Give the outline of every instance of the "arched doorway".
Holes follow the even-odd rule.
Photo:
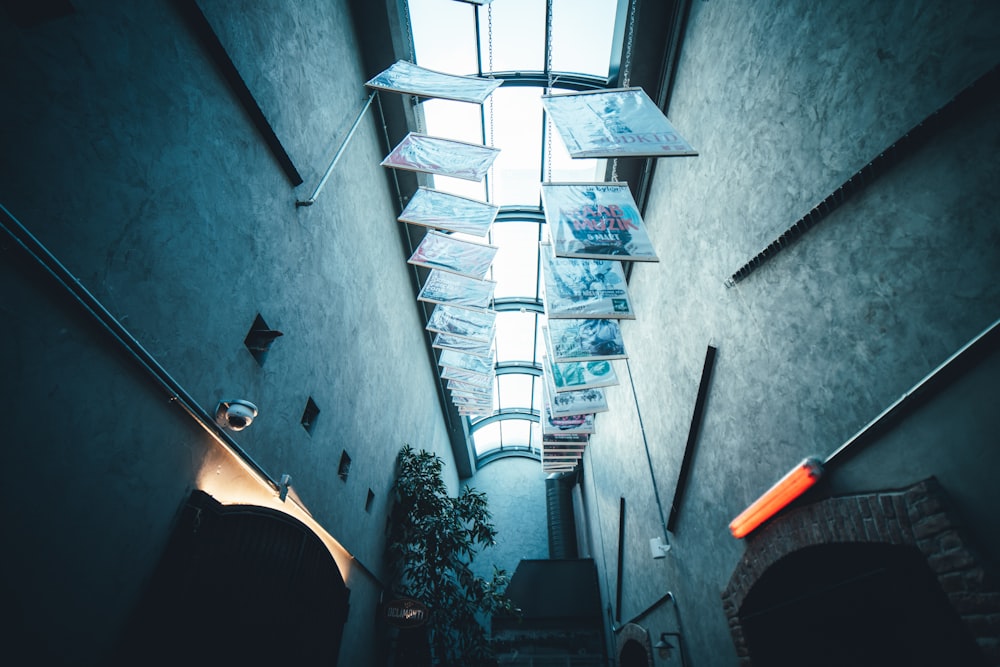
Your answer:
[[[348,591],[336,563],[323,542],[299,520],[275,510],[253,506],[222,506],[202,491],[195,491],[187,502],[157,570],[135,612],[116,653],[114,665],[211,665],[300,664],[336,666],[348,605]]]
[[[649,656],[646,650],[642,644],[635,640],[627,640],[622,647],[619,658],[619,663],[620,667],[648,667],[649,663]]]
[[[981,654],[948,601],[922,554],[913,547],[878,544],[851,543],[808,547],[795,552],[772,565],[749,591],[738,614],[754,667],[788,667],[806,664],[815,667],[849,665],[856,667],[959,665],[985,665]]]

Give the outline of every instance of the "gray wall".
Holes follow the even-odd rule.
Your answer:
[[[477,575],[487,578],[491,577],[493,565],[506,571],[511,577],[521,559],[548,559],[548,542],[545,491],[545,476],[538,461],[521,457],[510,457],[497,460],[479,469],[466,483],[476,490],[487,494],[494,525],[497,530],[496,545],[482,551],[473,565]]]
[[[260,417],[234,439],[274,479],[290,473],[294,492],[318,523],[358,561],[378,573],[394,456],[404,442],[436,452],[446,460],[450,488],[458,484],[391,196],[375,114],[366,116],[316,205],[305,209],[293,204],[309,196],[367,95],[361,63],[346,1],[201,4],[305,182],[294,189],[209,58],[170,2],[109,3],[74,0],[74,14],[25,29],[0,14],[0,201],[56,255],[203,408],[211,413],[220,399],[243,397],[260,406]],[[22,263],[4,240],[0,305],[6,325],[0,352],[0,402],[4,408],[2,513],[8,532],[3,591],[10,606],[23,610],[23,626],[12,631],[15,644],[41,641],[77,664],[100,663],[155,564],[178,510],[192,488],[228,489],[237,503],[263,488],[222,452],[215,441],[157,388],[34,269]],[[358,567],[343,568],[353,595],[340,664],[369,663],[377,584]],[[270,326],[284,332],[260,367],[242,343],[258,311]],[[311,434],[299,423],[309,396],[321,410]],[[337,477],[338,460],[345,449],[354,461],[346,483]],[[375,493],[371,509],[364,512],[369,488]]]
[[[621,622],[633,618],[671,589],[684,620],[688,665],[733,665],[737,662],[719,598],[744,549],[726,530],[731,519],[807,455],[828,455],[960,347],[1000,317],[1000,234],[995,216],[1000,197],[998,104],[976,110],[887,173],[734,288],[725,288],[725,279],[895,140],[1000,61],[1000,7],[994,3],[744,2],[693,2],[668,117],[701,155],[658,161],[645,218],[661,262],[635,266],[629,286],[639,319],[622,325],[630,360],[617,366],[623,384],[610,392],[611,413],[600,418],[585,460],[584,490],[595,559],[604,566],[604,603],[615,605],[619,497],[627,502]],[[984,472],[1000,463],[995,404],[996,364],[915,415],[862,454],[830,472],[828,494],[898,487],[935,474],[955,501],[994,566],[1000,561],[995,515],[1000,499]],[[708,344],[719,349],[690,480],[668,557],[653,561],[648,540],[663,534],[653,483],[669,513]],[[655,637],[676,624],[668,604],[642,620]]]

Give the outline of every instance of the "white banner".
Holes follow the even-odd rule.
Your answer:
[[[542,434],[588,434],[595,433],[594,414],[586,414],[556,417],[551,412],[546,390],[543,382],[542,388],[543,394],[541,417]]]
[[[432,343],[432,347],[440,349],[448,349],[477,356],[488,358],[492,356],[492,343],[488,342],[481,342],[462,337],[439,333],[435,335]]]
[[[467,338],[473,341],[491,343],[494,337],[495,331],[496,312],[491,310],[475,310],[467,308],[436,304],[425,328],[429,331]]]
[[[570,318],[594,318],[635,319],[628,293],[623,267],[620,261],[565,258],[553,256],[551,243],[540,243],[540,256],[544,288],[543,300],[547,319]]]
[[[499,211],[499,207],[476,200],[431,189],[420,185],[417,191],[407,204],[398,219],[402,222],[481,237],[486,237]]]
[[[482,104],[491,93],[504,82],[500,79],[486,79],[477,77],[452,75],[424,68],[404,60],[400,60],[367,82],[366,87],[414,95],[422,97],[447,99]]]
[[[628,185],[623,183],[542,183],[541,196],[546,222],[549,227],[554,254],[559,257],[639,261],[659,261]]]
[[[493,358],[484,358],[473,355],[469,355],[451,350],[442,350],[439,356],[438,365],[483,374],[491,373],[494,369]]]
[[[484,309],[488,307],[493,297],[495,282],[475,279],[439,270],[432,270],[418,295],[418,300],[434,303],[477,309]]]
[[[488,272],[497,251],[496,246],[467,241],[437,231],[429,230],[408,259],[408,263],[431,269],[438,269],[477,279],[483,279]]]
[[[482,181],[489,168],[499,153],[499,149],[481,145],[429,136],[424,134],[410,132],[391,152],[380,164],[387,167],[436,174],[474,181]]]
[[[551,118],[572,158],[658,157],[671,156],[693,156],[698,154],[677,132],[663,113],[641,88],[625,88],[600,91],[542,96],[542,104]]]
[[[442,367],[440,377],[449,380],[455,380],[483,387],[492,387],[496,375],[492,371],[489,373],[480,373],[452,367]]]
[[[619,325],[616,320],[602,319],[555,319],[548,321],[547,331],[554,362],[558,363],[616,359],[627,358]]]

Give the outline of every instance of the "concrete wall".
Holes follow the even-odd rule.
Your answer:
[[[520,457],[510,457],[497,460],[479,469],[467,483],[476,490],[487,494],[490,509],[497,532],[496,545],[481,552],[474,564],[476,574],[487,579],[492,576],[492,566],[504,569],[510,577],[522,559],[548,559],[548,545],[545,488],[545,476],[538,461]]]
[[[291,474],[293,495],[341,547],[339,561],[353,595],[340,664],[368,664],[378,586],[356,563],[378,572],[394,456],[404,442],[437,452],[448,464],[449,486],[458,484],[399,232],[374,113],[365,118],[315,206],[296,209],[294,200],[308,198],[367,96],[363,68],[346,1],[241,3],[206,1],[201,6],[305,182],[295,189],[206,53],[171,2],[109,3],[77,0],[73,14],[27,28],[0,17],[0,201],[87,287],[207,412],[222,398],[248,398],[261,408],[254,425],[232,437],[274,479]],[[6,326],[0,351],[0,402],[4,407],[2,514],[7,530],[3,591],[24,620],[8,634],[15,649],[46,640],[53,662],[100,663],[150,573],[178,510],[192,488],[203,488],[232,502],[280,503],[174,403],[4,240],[0,302]],[[242,343],[257,314],[283,333],[260,366]],[[310,396],[321,411],[310,433],[299,423]],[[336,475],[342,450],[354,460],[346,482]]]
[[[1000,241],[995,212],[1000,199],[998,101],[968,113],[734,288],[725,288],[724,280],[870,160],[1000,61],[1000,8],[992,3],[753,3],[693,1],[668,117],[701,155],[658,161],[645,218],[661,262],[636,266],[629,285],[639,319],[622,324],[630,361],[616,366],[623,383],[610,392],[611,413],[600,417],[585,462],[584,492],[595,560],[604,566],[604,603],[615,606],[619,497],[627,498],[621,623],[641,613],[670,589],[684,621],[688,665],[735,665],[736,659],[719,598],[744,548],[726,531],[729,520],[806,456],[831,453],[920,379],[1000,316]],[[996,366],[901,424],[881,441],[831,473],[827,494],[896,487],[936,474],[953,497],[994,565],[1000,561],[994,516],[1000,501],[982,472],[1000,463],[995,412]],[[659,561],[650,557],[649,539],[664,534],[653,485],[669,513],[708,344],[719,348],[701,433],[670,554]],[[654,635],[677,627],[670,605],[663,605],[641,620]]]

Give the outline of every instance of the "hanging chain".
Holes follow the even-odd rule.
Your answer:
[[[492,2],[487,7],[488,21],[488,78],[492,80],[495,79],[494,72],[494,53],[493,30],[493,11]],[[489,146],[494,146],[495,125],[494,122],[494,99],[491,93],[489,100],[490,127],[489,130]]]
[[[622,81],[623,87],[628,88],[630,84],[630,79],[633,49],[636,14],[638,10],[639,0],[630,0],[629,7],[629,22],[627,30],[627,34],[625,58],[625,62],[622,75]]]
[[[404,14],[409,51],[409,58],[411,63],[416,64],[416,60],[414,43],[413,32],[409,7],[409,0],[403,0]]]
[[[622,73],[622,87],[627,88],[630,86],[630,80],[634,43],[634,39],[636,15],[638,8],[639,0],[630,0],[628,11],[629,15],[625,51],[625,61]],[[612,182],[618,182],[618,157],[612,159],[611,170],[611,176]]]
[[[547,0],[547,19],[546,50],[547,54],[546,65],[547,82],[546,95],[551,94],[554,80],[553,75],[552,62],[553,64],[552,49],[553,42],[552,35],[553,0]],[[550,114],[546,114],[546,162],[547,174],[546,181],[552,182],[552,139],[553,127]]]

